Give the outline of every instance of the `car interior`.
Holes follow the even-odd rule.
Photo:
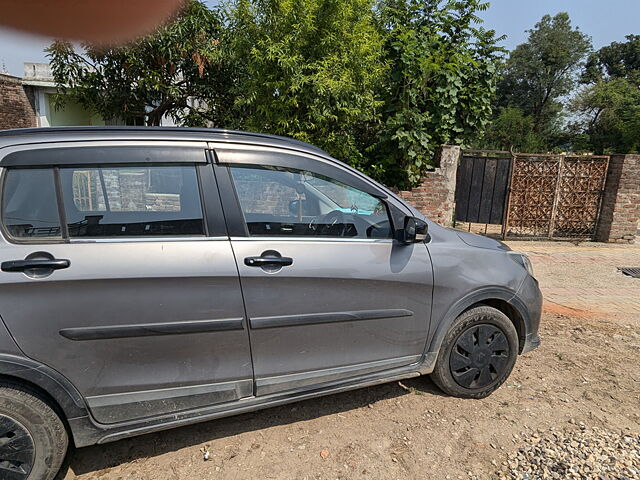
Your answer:
[[[250,236],[305,236],[363,238],[391,238],[392,231],[386,206],[383,202],[370,195],[334,181],[304,172],[293,170],[239,167],[231,169]],[[358,200],[367,205],[359,206]],[[260,190],[260,195],[256,195],[256,190]]]
[[[175,167],[100,169],[81,169],[67,168],[61,169],[61,178],[69,235],[71,237],[156,236],[181,235],[204,235],[203,215],[195,170],[193,166]],[[126,174],[137,175],[141,178],[136,180],[145,183],[144,195],[128,195],[140,191],[135,188],[128,188],[122,179]],[[91,192],[92,204],[87,204],[86,197],[82,195],[82,187],[92,187],[95,191]],[[109,186],[109,178],[117,180],[118,189]]]

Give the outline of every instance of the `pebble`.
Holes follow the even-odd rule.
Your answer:
[[[495,474],[498,478],[510,480],[587,479],[609,480],[614,479],[636,479],[640,470],[640,433],[618,433],[595,427],[590,428],[582,422],[575,422],[573,430],[561,430],[552,428],[548,431],[530,435],[522,434],[521,439],[525,445],[509,455],[500,470]]]

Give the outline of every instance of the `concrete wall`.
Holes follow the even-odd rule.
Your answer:
[[[23,70],[24,74],[23,76],[24,80],[33,80],[52,81],[53,75],[50,64],[46,63],[34,62],[24,62],[23,66]]]
[[[8,75],[0,74],[0,129],[19,128],[25,128],[37,126],[33,94],[31,88],[23,86],[20,78],[15,77]]]
[[[442,146],[436,159],[436,169],[426,174],[421,180],[420,185],[409,191],[399,191],[400,195],[430,219],[444,226],[452,226],[455,207],[456,174],[460,155],[460,146]]]
[[[68,100],[62,107],[56,108],[54,101],[54,94],[49,93],[45,93],[44,97],[45,112],[46,122],[48,126],[68,126],[91,125],[105,125],[105,121],[98,115],[92,113],[77,102]]]
[[[596,233],[596,240],[610,242],[633,243],[636,239],[640,217],[640,155],[613,155],[610,159],[600,215]]]

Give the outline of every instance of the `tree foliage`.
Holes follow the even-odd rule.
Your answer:
[[[625,78],[640,85],[640,35],[626,35],[626,42],[612,42],[610,45],[603,47],[590,55],[582,79],[586,83],[591,83],[612,78]]]
[[[80,52],[70,43],[61,41],[53,42],[48,51],[54,77],[64,98],[71,98],[107,119],[118,119],[130,124],[144,122],[149,125],[159,125],[164,114],[185,125],[201,125],[208,121],[218,125],[233,102],[228,92],[232,77],[229,66],[225,64],[223,47],[219,40],[224,26],[219,11],[210,9],[200,2],[190,1],[172,21],[155,33],[125,46],[95,46],[84,43]]]
[[[373,130],[375,137],[362,142],[369,145],[369,173],[400,187],[417,182],[426,167],[430,165],[436,148],[442,144],[466,144],[485,127],[491,116],[491,103],[495,92],[496,68],[501,49],[496,46],[499,40],[492,31],[475,26],[482,21],[475,14],[488,9],[488,3],[477,0],[450,1],[428,0],[383,0],[379,6],[379,24],[385,38],[385,57],[391,68],[383,91],[384,105],[380,130]]]
[[[318,145],[337,157],[357,165],[361,162],[362,154],[358,146],[357,132],[361,125],[376,121],[381,103],[377,93],[383,83],[387,70],[383,57],[383,40],[374,23],[371,0],[239,0],[230,10],[230,44],[240,76],[233,90],[237,112],[234,125],[241,128],[289,136]]]
[[[590,38],[573,26],[567,13],[559,13],[555,16],[545,15],[529,33],[527,42],[517,46],[510,54],[503,68],[501,80],[498,85],[497,106],[521,109],[523,117],[531,118],[533,131],[541,140],[543,149],[552,147],[562,125],[563,100],[575,88],[580,69],[591,46]],[[513,146],[519,141],[516,137],[508,140]]]
[[[477,13],[486,10],[489,4],[480,0],[381,0],[374,4],[374,0],[231,0],[220,10],[211,10],[198,0],[189,0],[175,20],[150,36],[123,47],[101,48],[85,44],[80,52],[68,43],[56,42],[48,49],[55,78],[65,98],[72,98],[106,118],[157,125],[163,116],[171,116],[178,124],[221,126],[286,135],[316,144],[338,158],[363,169],[389,185],[404,187],[415,184],[430,163],[437,146],[443,143],[467,144],[484,128],[490,118],[500,52],[494,32],[480,28]]]
[[[629,35],[626,42],[614,42],[591,54],[582,78],[586,85],[574,98],[571,105],[573,113],[578,116],[578,121],[571,126],[576,138],[574,148],[578,150],[594,151],[598,153],[636,153],[640,151],[640,35]]]
[[[611,80],[598,82],[585,90],[575,98],[573,105],[574,110],[583,116],[582,127],[575,146],[579,150],[595,151],[597,153],[638,153],[640,149],[640,90],[635,84],[624,78],[616,78]]]
[[[546,146],[545,140],[538,134],[534,131],[534,122],[532,117],[525,115],[521,109],[516,107],[499,107],[496,111],[492,120],[486,130],[484,138],[482,141],[482,147],[491,149],[506,150],[513,149],[520,152],[534,152],[543,151]]]

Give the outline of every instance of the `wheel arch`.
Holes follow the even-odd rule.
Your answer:
[[[13,382],[31,389],[52,404],[64,422],[74,418],[88,416],[88,411],[81,395],[69,381],[58,372],[36,361],[14,355],[0,354],[0,379],[6,381]]]
[[[433,362],[431,368],[435,365],[435,361],[445,336],[456,319],[464,312],[481,305],[486,305],[495,308],[505,314],[513,323],[518,334],[519,354],[523,350],[526,337],[527,312],[524,304],[516,295],[514,291],[500,287],[490,287],[472,292],[461,298],[450,307],[442,320],[438,324],[434,333],[431,338],[425,357]]]
[[[519,345],[518,354],[522,353],[524,347],[526,336],[526,327],[523,315],[513,304],[501,299],[486,299],[475,304],[468,308],[467,310],[477,306],[486,305],[494,308],[502,312],[510,319],[514,326],[518,335],[518,341]]]

